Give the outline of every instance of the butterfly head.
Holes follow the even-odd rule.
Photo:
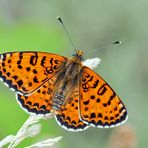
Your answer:
[[[76,50],[76,52],[77,53],[73,54],[73,57],[80,61],[83,61],[84,59],[83,54],[84,56],[84,52],[81,50]]]

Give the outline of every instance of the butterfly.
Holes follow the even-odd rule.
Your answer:
[[[59,124],[61,126],[67,130],[72,131],[81,131],[91,126],[96,127],[105,128],[114,127],[119,125],[127,120],[127,109],[123,103],[111,87],[106,83],[104,79],[88,67],[83,65],[83,60],[84,52],[80,50],[76,50],[76,51],[72,58],[68,58],[57,54],[41,52],[34,52],[30,51],[26,52],[12,52],[0,54],[0,77],[3,82],[12,90],[16,92],[17,99],[22,108],[29,113],[40,114],[46,115],[47,114],[54,114],[56,120]]]

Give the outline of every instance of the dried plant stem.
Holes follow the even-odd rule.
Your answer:
[[[41,115],[36,116],[38,115],[30,115],[30,116],[19,130],[15,136],[14,135],[14,139],[13,139],[8,147],[8,148],[12,148],[19,144],[22,140],[29,136],[28,133],[27,133],[30,126],[38,122],[40,122],[38,121],[44,117]]]

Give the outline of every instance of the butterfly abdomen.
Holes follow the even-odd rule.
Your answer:
[[[56,110],[56,111],[60,110],[61,107],[64,103],[64,95],[60,94],[56,94],[54,97],[52,105],[52,109]]]

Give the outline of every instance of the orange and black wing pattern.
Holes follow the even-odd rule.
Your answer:
[[[30,95],[26,96],[18,94],[17,95],[17,100],[23,109],[29,113],[42,114],[47,114],[51,113],[52,106],[53,102],[53,93],[55,85],[55,83],[57,79],[57,78],[55,75],[54,77],[50,79],[50,80],[46,82],[36,91]]]
[[[80,102],[79,106],[80,110],[80,116],[82,120],[83,121],[93,126],[102,127],[112,127],[117,126],[122,123],[127,119],[127,111],[123,103],[110,86],[97,74],[89,68],[84,66],[82,70],[82,72],[80,80]]]
[[[80,113],[79,110],[79,95],[75,95],[75,91],[72,92],[74,93],[70,96],[69,100],[71,101],[65,102],[65,105],[62,106],[60,110],[56,116],[56,119],[60,126],[61,126],[65,129],[71,131],[80,131],[84,130],[90,126],[88,126],[82,121],[81,121],[79,113]]]
[[[3,82],[9,87],[13,90],[20,94],[25,95],[31,94],[32,93],[36,90],[38,89],[64,67],[67,60],[67,58],[59,55],[55,54],[40,52],[12,52],[8,53],[0,54],[0,77]]]

